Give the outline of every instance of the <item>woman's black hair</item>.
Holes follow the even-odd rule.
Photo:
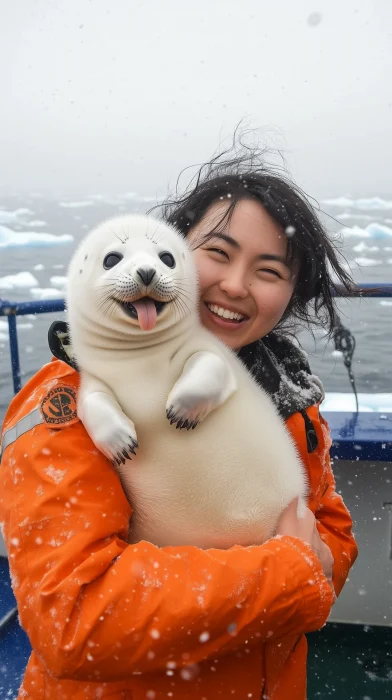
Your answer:
[[[349,292],[355,286],[351,277],[339,259],[335,244],[329,236],[304,192],[291,181],[282,167],[274,166],[266,162],[266,151],[258,147],[245,145],[235,132],[232,147],[218,154],[210,161],[201,166],[184,193],[179,194],[177,181],[176,195],[169,198],[160,205],[163,220],[174,225],[184,236],[201,220],[211,205],[222,200],[228,202],[228,209],[214,228],[214,232],[229,222],[237,203],[244,199],[257,200],[286,233],[288,246],[288,262],[298,265],[297,280],[292,298],[284,315],[275,330],[293,331],[299,323],[310,328],[314,325],[322,325],[330,336],[338,319],[332,291],[337,285]]]

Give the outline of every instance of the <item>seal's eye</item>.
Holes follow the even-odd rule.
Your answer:
[[[103,264],[104,269],[110,269],[114,267],[116,265],[123,259],[123,255],[119,253],[115,252],[111,252],[106,255],[104,259]]]
[[[161,252],[159,256],[162,262],[167,266],[173,269],[176,265],[175,260],[172,254],[168,252]]]

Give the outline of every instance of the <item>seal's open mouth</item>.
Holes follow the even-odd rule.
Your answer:
[[[149,297],[143,297],[143,298],[130,302],[119,302],[120,306],[128,316],[138,321],[141,329],[144,330],[151,330],[156,326],[157,317],[162,311],[166,304],[165,302],[160,302]]]

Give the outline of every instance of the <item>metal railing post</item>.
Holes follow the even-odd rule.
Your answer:
[[[19,355],[18,342],[16,319],[16,314],[12,313],[8,315],[10,347],[11,361],[13,384],[15,394],[19,392],[21,388],[20,363]]]

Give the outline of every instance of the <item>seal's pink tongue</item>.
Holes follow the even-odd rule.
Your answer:
[[[156,324],[157,317],[157,313],[154,301],[148,298],[132,302],[133,305],[137,311],[139,324],[142,330],[150,330],[154,328]]]

